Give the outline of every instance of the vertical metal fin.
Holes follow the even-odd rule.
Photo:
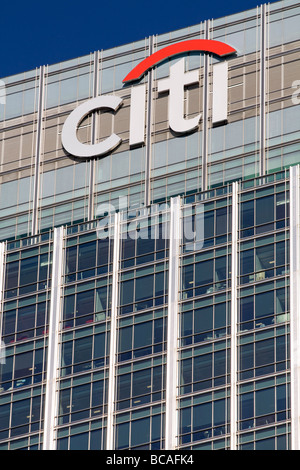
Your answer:
[[[107,428],[107,433],[106,450],[114,450],[114,418],[115,396],[115,369],[117,345],[117,319],[118,297],[119,260],[120,242],[120,213],[115,213],[114,234],[113,259],[112,297],[110,331],[109,373],[108,394]]]
[[[179,310],[178,306],[179,280],[179,261],[181,226],[181,204],[180,197],[171,198],[169,242],[169,265],[168,308],[167,346],[167,361],[166,384],[166,409],[165,432],[165,449],[170,450],[177,448],[178,424],[177,399],[178,375],[178,318]]]
[[[55,433],[55,429],[58,405],[57,388],[57,384],[59,368],[59,362],[60,326],[62,310],[62,287],[63,265],[64,228],[64,227],[54,228],[53,250],[52,276],[49,321],[48,350],[47,355],[47,374],[45,404],[44,429],[43,450],[55,450],[56,446]]]

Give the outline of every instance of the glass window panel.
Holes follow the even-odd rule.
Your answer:
[[[276,266],[284,265],[285,263],[285,243],[284,241],[282,242],[276,243]]]
[[[152,344],[152,321],[148,322],[135,325],[134,332],[134,348],[137,348]]]
[[[95,307],[96,312],[106,311],[108,305],[107,302],[107,287],[103,287],[96,290],[96,309]]]
[[[152,441],[160,439],[161,435],[161,415],[157,415],[152,417],[152,424],[151,441]]]
[[[241,265],[241,275],[242,275],[254,272],[254,250],[252,249],[250,250],[242,251],[240,255]]]
[[[193,407],[193,431],[197,431],[206,429],[212,427],[212,403],[207,403],[199,405]]]
[[[163,385],[162,386],[162,381],[164,377],[163,374],[163,368],[160,366],[153,368],[153,377],[152,390],[153,392],[161,390]]]
[[[16,314],[16,310],[10,310],[12,311],[3,312],[3,319],[2,334],[5,335],[11,334],[15,332]]]
[[[194,363],[194,381],[199,381],[211,378],[212,377],[213,363],[213,358],[212,354],[208,354],[196,357],[195,356]]]
[[[268,389],[256,391],[255,394],[255,412],[256,416],[264,415],[275,412],[275,388],[268,388]]]
[[[281,336],[276,338],[276,360],[277,362],[286,360],[287,354],[286,342],[286,338],[285,336]]]
[[[85,384],[73,388],[72,393],[72,412],[81,410],[86,409],[90,407],[90,384]]]
[[[183,285],[183,289],[188,289],[192,287],[193,287],[194,281],[194,265],[186,265],[188,266],[183,266],[182,271]]]
[[[59,404],[59,413],[60,415],[64,414],[69,413],[70,409],[70,400],[71,390],[69,389],[65,389],[67,390],[62,390],[60,391]]]
[[[182,314],[181,331],[181,336],[187,336],[192,334],[193,332],[193,313],[191,310],[190,312],[186,312]]]
[[[150,393],[151,389],[151,369],[148,369],[140,371],[134,373],[133,375],[132,384],[132,397],[136,396],[143,395],[147,393]]]
[[[181,362],[181,384],[185,384],[193,382],[192,381],[192,372],[193,370],[192,359],[187,359],[182,361]]]
[[[86,244],[79,245],[78,250],[78,271],[91,268],[95,266],[96,258],[96,242],[94,241]]]
[[[266,292],[259,294],[256,295],[255,300],[255,317],[258,318],[274,314],[274,292],[272,291],[270,292]]]
[[[171,165],[177,163],[181,163],[185,158],[185,147],[186,141],[185,137],[178,137],[175,139],[170,139],[168,142],[168,165]]]
[[[138,420],[132,421],[131,428],[132,428],[131,435],[131,446],[136,446],[150,441],[150,418],[148,417],[149,418],[145,418]]]
[[[97,257],[97,264],[101,266],[107,264],[109,261],[109,239],[106,239],[102,240],[98,240]]]
[[[155,276],[151,275],[143,277],[139,278],[136,279],[136,291],[135,298],[136,296],[136,301],[142,300],[153,297],[153,287],[154,277]]]
[[[214,426],[219,426],[225,424],[226,408],[226,402],[223,398],[223,400],[218,400],[214,402]]]
[[[92,385],[92,402],[91,406],[94,407],[99,406],[103,404],[104,392],[104,381],[97,381],[99,382],[94,382]]]
[[[20,285],[26,284],[33,283],[37,281],[37,280],[38,258],[38,256],[21,260],[20,273]]]
[[[5,364],[2,364],[2,368],[0,370],[2,369],[1,373],[1,377],[0,377],[2,382],[6,382],[11,380],[12,379],[13,367],[13,358],[14,357],[10,356],[6,358]]]
[[[6,404],[8,405],[4,405],[0,406],[0,429],[1,431],[8,428],[9,427],[10,409],[10,404]]]
[[[23,425],[29,422],[30,416],[30,399],[26,399],[26,400],[17,401],[12,404],[12,409],[11,426],[13,427]]]
[[[287,404],[286,385],[281,385],[276,388],[276,400],[277,406],[276,404],[277,411],[282,411],[286,409]]]
[[[213,329],[213,306],[209,306],[204,308],[195,310],[194,313],[194,333],[196,334],[201,332],[208,331]]]
[[[215,328],[221,328],[226,326],[226,303],[222,303],[215,305],[215,325],[214,323]]]
[[[216,210],[216,235],[219,235],[227,233],[227,208],[225,207]]]
[[[101,334],[96,334],[94,337],[94,358],[98,358],[103,357],[105,356],[106,344],[106,334],[104,333],[99,333]]]
[[[75,306],[75,295],[71,295],[64,298],[64,319],[72,318],[74,316]]]
[[[271,438],[262,440],[256,442],[256,449],[257,451],[268,450],[275,450],[275,438]]]
[[[72,364],[72,359],[73,343],[74,342],[70,341],[62,344],[62,365],[64,366],[68,366]]]
[[[240,364],[241,370],[251,369],[254,365],[254,355],[253,348],[254,350],[253,344],[249,344],[245,345],[240,346]]]
[[[195,264],[195,284],[196,286],[200,285],[204,285],[213,282],[213,275],[214,261],[212,260],[209,260],[198,263]]]
[[[214,355],[214,376],[218,376],[225,375],[226,373],[226,352],[225,350],[223,351],[215,352]]]
[[[128,304],[133,302],[134,285],[134,281],[132,280],[128,281],[122,282],[121,286],[121,290],[120,301],[121,305]]]
[[[181,410],[180,415],[180,434],[184,434],[191,431],[191,408],[185,408]]]
[[[224,257],[216,258],[215,263],[215,272],[216,276],[215,281],[222,281],[226,279],[227,277],[227,259],[224,255]]]
[[[88,450],[88,442],[89,434],[87,433],[81,433],[83,434],[74,435],[70,437],[70,450]]]
[[[241,420],[248,419],[254,416],[254,395],[251,391],[251,393],[246,393],[240,396],[240,416]]]
[[[129,423],[123,423],[116,426],[116,448],[119,449],[128,448],[129,446]]]
[[[77,307],[76,311],[76,315],[77,317],[91,313],[94,311],[94,291],[92,290],[90,291],[82,292],[77,294],[77,300],[76,307]]]
[[[19,308],[18,310],[18,314],[17,329],[18,332],[34,328],[35,324],[35,305],[31,305],[31,306]]]
[[[143,234],[141,229],[140,232],[140,236],[137,240],[137,256],[153,252],[155,249],[155,240],[151,238],[151,227],[148,227],[150,228],[144,230]],[[145,238],[142,237],[144,236]]]
[[[267,245],[260,247],[256,248],[256,271],[264,270],[269,269],[274,267],[274,245]]]
[[[18,284],[18,283],[19,261],[15,261],[17,262],[7,263],[6,270],[5,285],[5,289],[11,289],[15,288]]]
[[[251,296],[250,297],[246,297],[241,299],[240,302],[240,321],[243,322],[249,321],[253,320],[254,316],[254,298],[255,297]]]
[[[67,248],[66,253],[66,259],[67,273],[75,272],[76,270],[77,252],[77,246],[75,246]]]
[[[204,212],[204,238],[209,238],[214,236],[214,211]]]
[[[158,272],[155,276],[155,296],[160,296],[164,294],[164,283],[165,277],[163,272],[159,273]]]
[[[131,394],[131,374],[126,374],[118,377],[117,392],[117,400],[123,400],[129,398]]]
[[[255,347],[255,361],[256,367],[274,363],[274,339],[269,339],[262,341],[256,342]]]
[[[256,200],[256,223],[257,225],[264,224],[270,222],[274,220],[274,197],[275,196],[271,195],[269,196],[263,197]]]
[[[33,358],[33,353],[32,351],[24,353],[15,355],[15,371],[14,375],[15,379],[17,379],[28,376],[32,374]]]
[[[130,325],[129,327],[121,328],[119,331],[119,352],[123,352],[132,349],[132,328]]]
[[[102,440],[102,429],[97,430],[93,431],[90,434],[90,450],[101,450],[103,449]]]
[[[154,343],[158,343],[163,341],[164,328],[164,324],[163,319],[158,319],[154,321]]]
[[[90,337],[82,338],[78,339],[74,341],[74,362],[77,363],[81,362],[88,361],[91,359],[92,355],[92,336],[88,336]]]

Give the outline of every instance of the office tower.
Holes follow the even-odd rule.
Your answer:
[[[3,79],[0,88],[1,147],[0,188],[0,304],[1,308],[0,403],[0,449],[15,449],[229,449],[299,449],[299,298],[300,214],[299,203],[300,75],[298,66],[300,45],[300,2],[285,0],[125,45]],[[127,77],[141,65],[141,75]]]

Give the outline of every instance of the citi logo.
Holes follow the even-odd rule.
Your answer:
[[[130,147],[145,144],[146,93],[146,84],[134,85],[134,81],[139,80],[145,73],[164,60],[183,53],[194,51],[210,53],[222,58],[229,56],[236,52],[232,47],[222,42],[213,40],[189,40],[170,45],[154,53],[142,61],[124,78],[123,83],[128,84],[132,83],[130,103],[129,141]],[[69,154],[81,158],[89,158],[106,155],[120,145],[122,139],[114,133],[104,140],[95,144],[82,144],[77,137],[77,129],[81,122],[88,114],[101,109],[110,109],[116,113],[115,119],[117,119],[117,111],[123,103],[122,98],[112,95],[103,95],[92,99],[78,106],[67,118],[62,129],[62,145]],[[185,66],[184,57],[170,67],[170,74],[168,78],[157,80],[158,93],[168,92],[169,96],[168,103],[168,116],[169,126],[176,134],[181,135],[194,130],[198,127],[202,114],[188,119],[184,117],[184,93],[187,86],[199,83],[199,70],[185,72]],[[224,123],[227,121],[228,95],[228,61],[223,61],[213,65],[212,124]]]

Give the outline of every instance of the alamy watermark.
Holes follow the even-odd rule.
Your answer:
[[[295,80],[292,84],[292,88],[296,90],[292,93],[292,102],[295,106],[296,105],[300,104],[300,80]]]
[[[136,210],[136,213],[129,209],[128,198],[126,197],[119,197],[118,208],[122,215],[121,219],[122,227],[120,235],[120,239],[130,239],[134,240],[141,239],[149,239],[153,240],[162,239],[166,240],[170,238],[170,203],[155,204],[148,208],[143,208]],[[197,243],[198,249],[202,247],[204,242],[204,204],[198,202],[192,214],[192,208],[190,207],[189,211],[184,210],[180,225],[180,230],[176,237],[181,242],[186,244]],[[103,203],[98,206],[96,211],[97,223],[97,239],[114,238],[114,229],[113,216],[117,211],[116,207],[110,203]],[[133,214],[132,219],[129,215],[130,211]]]

